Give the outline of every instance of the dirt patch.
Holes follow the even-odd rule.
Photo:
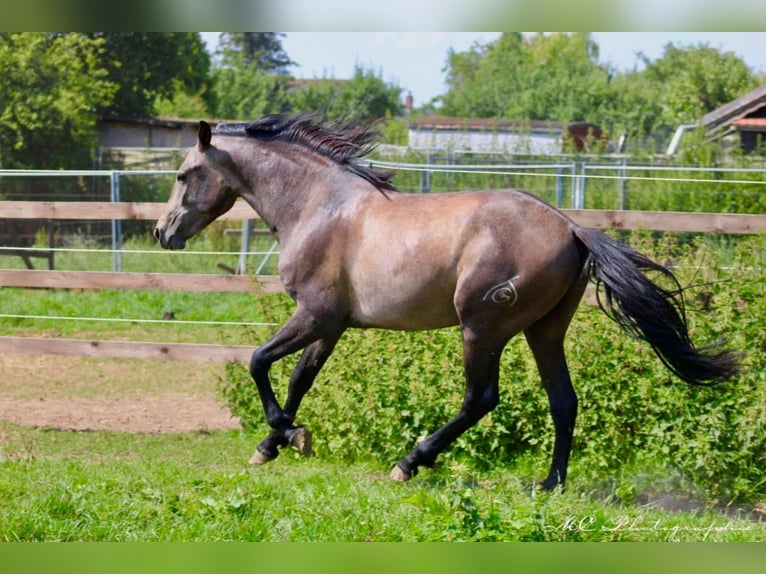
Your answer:
[[[62,399],[46,400],[22,399],[0,399],[0,420],[22,425],[69,430],[105,430],[150,433],[164,433],[239,428],[239,421],[218,403],[203,398],[169,394],[164,396],[150,395],[139,395],[117,398]]]
[[[0,354],[0,420],[26,426],[46,427],[70,430],[106,430],[154,433],[165,433],[239,428],[239,421],[225,408],[216,391],[216,383],[223,370],[223,365],[216,365],[129,360],[103,360],[73,357],[33,356]]]

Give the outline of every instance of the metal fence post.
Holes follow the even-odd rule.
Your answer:
[[[584,161],[581,165],[581,174],[580,181],[579,196],[578,209],[585,209],[585,197],[587,177],[586,173],[587,165]]]
[[[420,193],[430,193],[431,187],[431,171],[427,169],[420,172]],[[432,162],[432,156],[429,152],[426,157],[426,164],[430,166]]]
[[[556,203],[556,207],[561,208],[563,203],[563,170],[561,166],[557,166],[556,171],[555,185]]]
[[[123,264],[122,241],[121,220],[112,220],[111,224],[112,230],[112,272],[121,272],[123,269]],[[120,201],[120,183],[119,172],[113,170],[110,175],[110,195],[111,201],[115,203]]]
[[[577,209],[579,192],[579,177],[577,171],[577,162],[572,162],[571,167],[572,178],[571,189],[570,208]]]
[[[251,219],[245,219],[242,224],[240,252],[236,272],[241,275],[247,275],[247,258],[250,248],[253,225]]]
[[[628,162],[624,159],[619,162],[618,173],[619,177],[617,185],[618,185],[618,204],[617,208],[620,210],[625,210],[627,202],[627,171],[625,168]]]

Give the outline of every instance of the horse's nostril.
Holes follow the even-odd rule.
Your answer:
[[[155,228],[153,232],[154,239],[155,238],[158,242],[160,239],[160,232],[159,228]]]

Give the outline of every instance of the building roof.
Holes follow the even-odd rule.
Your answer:
[[[467,130],[478,131],[513,132],[526,130],[552,132],[562,132],[570,125],[565,122],[538,120],[519,120],[476,118],[466,118],[431,115],[410,118],[409,129],[455,130],[463,131]]]
[[[766,106],[766,85],[764,85],[710,112],[701,118],[701,123],[708,131],[714,131],[723,127],[727,127]]]

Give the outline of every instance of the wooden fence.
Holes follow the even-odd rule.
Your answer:
[[[249,292],[284,293],[278,278],[270,276],[215,275],[211,274],[100,272],[0,269],[0,287],[162,290],[225,292]],[[229,362],[247,362],[254,348],[248,346],[106,341],[2,336],[0,340],[0,353],[69,355],[108,358],[127,358]],[[665,231],[709,232],[735,234],[766,233],[766,215],[671,212],[652,212],[597,210],[562,210],[574,220],[584,226],[602,229],[639,229]],[[0,203],[0,219],[157,220],[166,205],[158,203],[58,202],[8,201]],[[242,201],[220,219],[229,220],[258,219],[251,208]]]

